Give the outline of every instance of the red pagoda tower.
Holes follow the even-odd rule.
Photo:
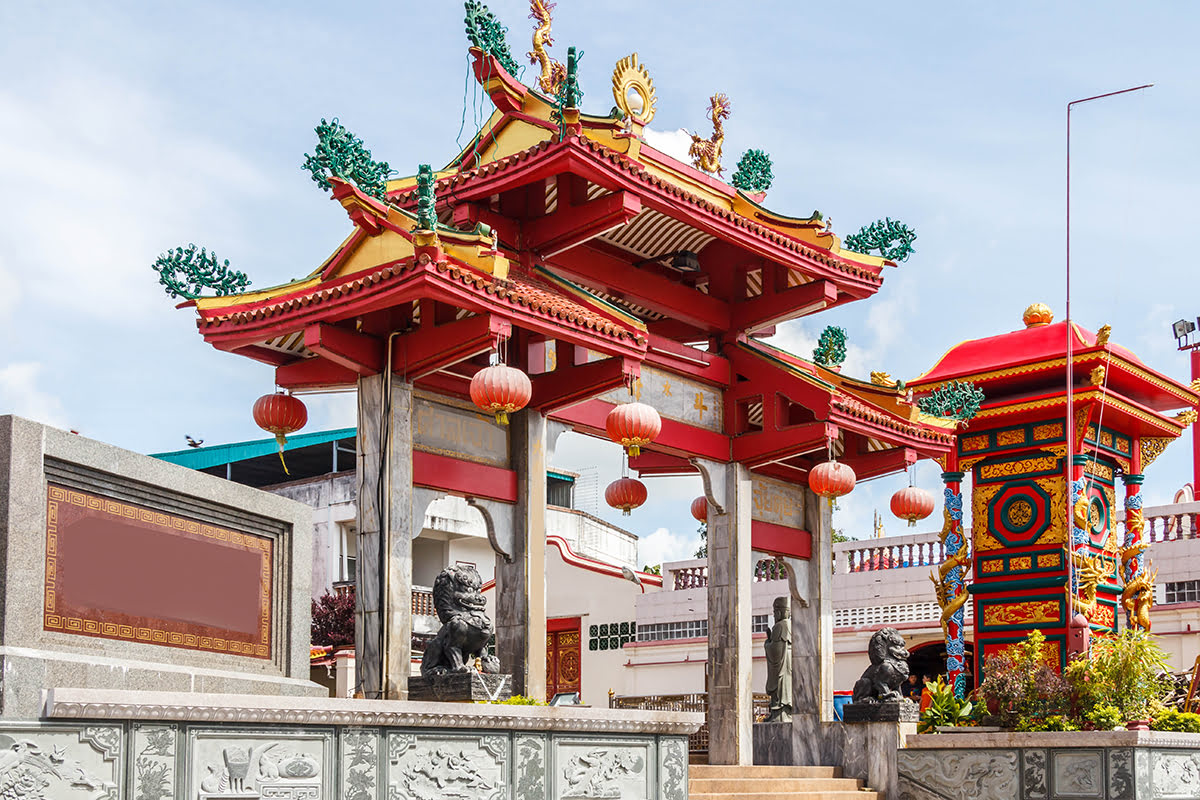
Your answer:
[[[981,677],[984,658],[1040,629],[1064,666],[1069,653],[1086,647],[1086,632],[1115,632],[1123,623],[1148,629],[1154,575],[1142,537],[1141,490],[1144,470],[1195,418],[1200,397],[1192,388],[1151,369],[1128,350],[1109,341],[1109,325],[1094,333],[1072,323],[1054,323],[1048,307],[1037,303],[1025,310],[1023,330],[961,343],[946,353],[932,368],[909,385],[918,397],[957,382],[971,382],[983,391],[982,405],[944,464],[948,505],[961,502],[960,481],[970,471],[972,521],[970,558],[960,558],[975,570],[969,591],[974,604],[975,674]],[[1114,529],[1118,479],[1124,486],[1125,532]],[[1068,351],[1070,358],[1073,421],[1068,429]]]

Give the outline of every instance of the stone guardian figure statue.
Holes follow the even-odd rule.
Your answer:
[[[767,666],[766,692],[770,695],[770,713],[766,722],[787,722],[791,720],[792,708],[792,646],[791,635],[790,602],[788,597],[782,596],[774,599],[773,610],[775,622],[764,644]]]

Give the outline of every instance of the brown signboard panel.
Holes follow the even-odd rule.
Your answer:
[[[237,532],[52,484],[48,491],[44,630],[270,659],[273,540],[269,538]]]

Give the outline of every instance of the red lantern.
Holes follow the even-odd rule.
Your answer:
[[[640,447],[654,441],[661,431],[661,418],[653,407],[637,402],[618,405],[611,410],[606,419],[606,431],[611,440],[625,447],[629,456],[634,457],[640,455]]]
[[[708,504],[706,496],[702,495],[695,498],[691,504],[690,511],[693,517],[698,521],[703,522],[707,522],[707,514]]]
[[[639,507],[644,504],[648,496],[647,488],[639,480],[627,477],[623,477],[609,484],[605,491],[605,499],[608,505],[614,508],[621,509],[626,517],[630,514],[632,509]]]
[[[473,377],[470,384],[470,396],[475,405],[484,411],[494,414],[496,422],[500,424],[508,424],[508,414],[522,409],[529,403],[532,393],[530,378],[521,370],[502,364],[495,364],[479,370]]]
[[[812,491],[821,496],[833,499],[849,494],[854,488],[856,481],[856,476],[852,468],[847,465],[834,461],[828,461],[817,465],[810,472],[808,478],[809,486]]]
[[[898,491],[891,497],[890,506],[893,514],[898,517],[907,520],[910,527],[915,525],[917,521],[927,518],[933,511],[935,507],[935,499],[930,493],[917,487],[909,486]]]
[[[274,434],[279,445],[279,455],[285,474],[289,474],[283,455],[287,435],[302,429],[307,422],[307,410],[302,401],[295,397],[281,392],[262,396],[253,405],[252,413],[255,423],[268,432]]]

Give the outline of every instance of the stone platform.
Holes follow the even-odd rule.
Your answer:
[[[509,699],[512,695],[512,685],[511,674],[486,674],[473,671],[466,673],[449,673],[427,677],[410,677],[408,691],[410,701],[462,702],[495,702]]]
[[[391,797],[453,797],[462,800],[549,800],[567,797],[618,797],[642,800],[688,800],[688,737],[705,719],[701,713],[542,706],[458,705],[439,703],[53,688],[44,694],[44,721],[16,722],[0,727],[0,747],[26,760],[0,766],[0,781],[14,768],[39,771],[47,798],[84,797],[71,782],[87,781],[95,798],[255,798],[381,800]],[[37,753],[56,753],[58,767],[52,771],[41,768],[51,763]]]
[[[868,702],[847,704],[843,708],[843,722],[848,723],[887,722],[918,722],[920,715],[918,705],[910,700],[902,700],[898,702],[890,702],[872,703]]]

